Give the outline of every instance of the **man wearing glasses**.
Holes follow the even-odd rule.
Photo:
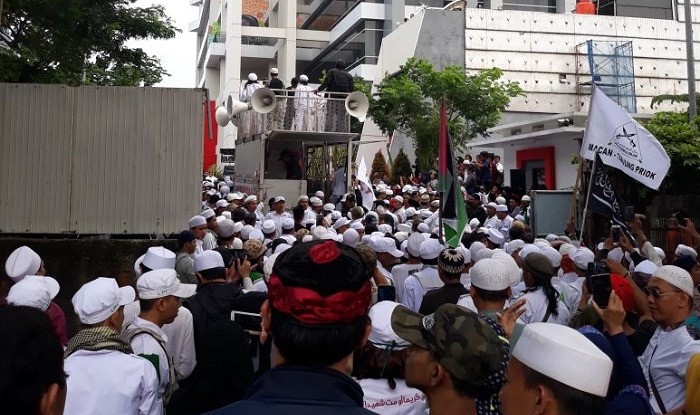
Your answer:
[[[685,319],[691,314],[693,298],[693,284],[690,274],[681,268],[667,264],[657,269],[644,289],[652,316],[658,326],[645,351],[639,359],[651,392],[651,403],[655,413],[668,413],[683,407],[685,400],[685,373],[690,358],[693,354],[700,353],[700,341],[693,340],[684,324]]]

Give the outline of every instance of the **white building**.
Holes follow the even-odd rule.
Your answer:
[[[501,155],[505,170],[505,184],[510,184],[510,169],[522,169],[528,189],[543,168],[547,189],[570,188],[575,180],[577,165],[571,161],[578,154],[588,109],[592,76],[588,58],[593,59],[595,82],[606,86],[608,93],[618,93],[642,119],[657,111],[682,108],[667,105],[651,109],[651,99],[657,95],[687,93],[687,79],[683,3],[669,0],[601,0],[600,5],[607,14],[617,10],[618,16],[571,14],[576,1],[524,0],[484,0],[482,8],[469,8],[457,18],[452,11],[426,10],[384,38],[374,80],[378,84],[386,73],[395,73],[408,57],[427,57],[439,68],[447,64],[463,65],[468,74],[496,66],[504,71],[503,80],[519,82],[527,95],[513,99],[498,128],[494,128],[490,138],[473,140],[465,151],[473,154],[485,149]],[[692,0],[695,49],[700,41],[700,0]],[[358,155],[370,163],[375,152],[387,148],[380,144],[361,145]],[[369,141],[380,133],[368,118],[363,131],[363,140]],[[410,140],[394,137],[392,152],[403,146],[410,148]],[[506,10],[509,8],[529,8],[543,11]],[[625,66],[634,72],[620,73],[619,68]],[[604,70],[605,65],[618,68],[617,72]],[[605,55],[613,61],[604,63]]]

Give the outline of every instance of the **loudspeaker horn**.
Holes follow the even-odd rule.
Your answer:
[[[215,119],[216,121],[219,126],[224,127],[231,121],[231,116],[227,110],[225,106],[220,106],[216,108],[215,115]]]
[[[347,96],[345,103],[345,107],[347,112],[352,116],[356,118],[361,122],[364,122],[369,108],[369,101],[367,97],[362,92],[356,91]]]
[[[235,100],[229,95],[226,100],[225,105],[220,106],[216,108],[215,115],[216,122],[219,126],[224,127],[230,122],[235,115],[250,109],[249,104],[236,100]]]
[[[277,100],[275,95],[273,91],[268,88],[258,88],[253,94],[251,98],[251,102],[253,110],[259,113],[264,114],[271,112],[274,108]]]

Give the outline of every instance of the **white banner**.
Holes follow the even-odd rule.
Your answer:
[[[362,156],[360,163],[357,174],[357,179],[360,186],[360,190],[362,195],[362,204],[367,210],[371,210],[375,199],[375,196],[371,186],[369,183],[369,176],[365,162]]]
[[[651,188],[658,190],[670,167],[670,160],[664,148],[653,135],[630,116],[627,112],[608,97],[598,88],[594,87],[591,100],[586,130],[581,150],[581,157],[593,161],[597,152],[604,164],[617,168],[630,177]]]

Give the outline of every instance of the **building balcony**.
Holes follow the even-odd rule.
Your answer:
[[[225,57],[226,49],[225,43],[226,37],[226,32],[222,32],[217,35],[209,35],[202,43],[197,55],[197,67],[200,68],[204,67],[211,68],[217,68],[221,59]]]

